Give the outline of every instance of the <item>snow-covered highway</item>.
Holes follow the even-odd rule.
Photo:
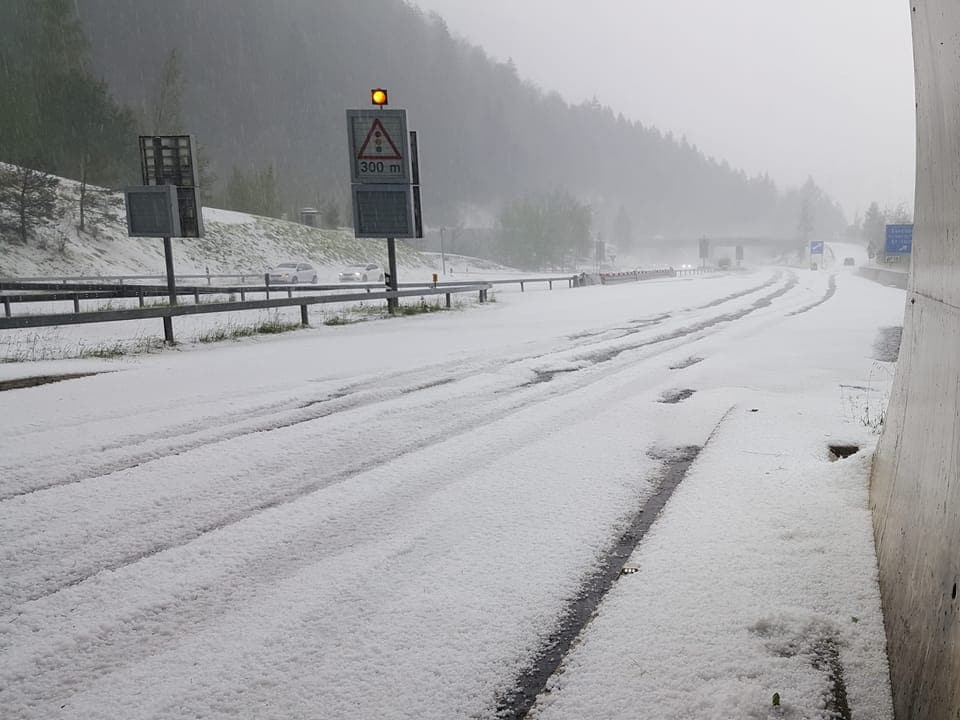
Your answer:
[[[901,323],[904,294],[852,274],[773,268],[744,273],[603,287],[495,293],[497,302],[457,312],[308,330],[281,337],[199,346],[107,363],[42,363],[43,371],[106,370],[90,377],[0,393],[0,707],[4,718],[485,718],[510,713],[506,699],[536,661],[585,583],[657,488],[672,449],[704,448],[663,514],[629,560],[638,568],[615,584],[532,713],[542,718],[828,717],[835,678],[811,648],[826,637],[844,670],[844,693],[856,717],[889,718],[889,691],[865,483],[891,367],[871,357],[879,329]],[[853,457],[831,464],[827,447],[833,441],[862,447]],[[771,708],[772,693],[783,697],[783,710]]]

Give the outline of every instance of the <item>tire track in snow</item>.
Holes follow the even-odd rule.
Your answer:
[[[837,290],[836,273],[829,275],[828,287],[823,297],[818,301],[786,314],[787,317],[796,316],[807,312],[827,302],[833,297]]]
[[[432,446],[498,422],[510,415],[572,391],[586,388],[596,383],[609,381],[612,374],[629,370],[634,362],[626,362],[619,367],[603,373],[564,373],[564,382],[546,388],[543,382],[534,390],[528,382],[511,386],[508,395],[494,394],[487,398],[483,406],[472,405],[471,411],[445,420],[444,426],[420,436],[416,442],[384,448],[380,454],[316,480],[281,489],[276,489],[274,493],[242,508],[222,515],[214,521],[183,529],[172,541],[156,544],[142,551],[121,556],[90,569],[69,568],[68,578],[51,578],[51,585],[40,591],[7,599],[14,604],[38,600],[82,583],[105,572],[111,572],[173,548],[185,545],[207,534],[241,522],[262,512],[294,502],[308,495],[392,462],[398,458],[426,450]],[[720,327],[771,305],[773,301],[789,292],[799,281],[792,273],[782,287],[758,299],[751,305],[739,311],[721,315],[639,343],[631,343],[621,348],[593,357],[596,362],[576,370],[588,370],[593,366],[609,362],[626,352],[654,349],[644,360],[672,351],[683,345],[690,336],[700,339],[702,331]],[[284,423],[283,427],[290,427],[310,420],[303,419]],[[416,417],[420,410],[415,406],[406,410]],[[452,383],[444,381],[438,388],[449,389]]]
[[[627,562],[646,534],[655,523],[700,453],[736,406],[727,410],[714,427],[703,446],[687,446],[668,450],[653,449],[647,454],[662,462],[657,488],[629,518],[625,530],[612,540],[610,547],[598,560],[596,568],[582,583],[580,592],[568,602],[568,607],[558,620],[555,631],[545,639],[525,670],[516,678],[513,686],[509,690],[501,692],[497,701],[496,717],[508,720],[521,720],[526,717],[538,698],[547,688],[550,679],[560,668],[577,639],[584,633],[607,593],[625,572]]]
[[[696,310],[712,308],[731,301],[765,289],[775,284],[782,276],[782,272],[778,271],[767,281],[761,284],[717,299],[708,303],[688,309]]]
[[[163,431],[147,432],[123,436],[106,443],[98,443],[94,448],[70,449],[75,456],[95,450],[98,454],[94,461],[85,463],[80,457],[74,459],[70,475],[0,492],[0,502],[132,469],[153,461],[182,454],[215,443],[250,434],[279,430],[344,412],[391,400],[441,384],[448,384],[482,373],[490,373],[508,365],[548,357],[551,353],[540,353],[474,362],[452,361],[376,377],[342,386],[315,399],[293,398],[215,415],[206,415]],[[63,467],[63,459],[48,452],[28,464],[31,477],[48,479]],[[0,466],[0,476],[9,476],[24,469],[22,458],[18,465]],[[575,344],[574,347],[595,345],[609,340],[605,338]],[[208,407],[212,401],[208,398],[186,407]],[[436,379],[438,373],[447,375],[440,380]]]
[[[0,503],[37,492],[58,488],[134,468],[168,457],[176,456],[212,444],[251,434],[280,430],[343,412],[394,399],[419,390],[434,382],[437,372],[448,371],[442,383],[449,384],[482,373],[494,372],[507,366],[551,357],[574,350],[598,346],[640,333],[663,323],[671,315],[661,314],[633,321],[626,327],[620,326],[606,329],[560,350],[468,364],[456,361],[370,379],[348,385],[309,402],[287,400],[231,412],[224,415],[206,416],[163,432],[142,433],[118,438],[111,442],[96,446],[97,458],[85,463],[75,460],[68,476],[49,480],[63,465],[62,457],[46,455],[29,464],[30,476],[44,480],[0,492]],[[776,283],[783,276],[779,270],[766,282],[701,307],[711,307],[740,298]],[[604,357],[609,360],[623,352],[648,346],[651,342],[640,342],[612,352],[582,355],[579,360],[591,365],[593,358]],[[705,329],[714,323],[708,321],[687,332],[682,329],[652,340],[658,343]],[[400,380],[414,383],[384,390],[384,382]],[[2,474],[10,476],[23,466],[0,467]],[[545,371],[535,382],[552,379],[557,371]],[[730,313],[716,321],[723,322],[741,317],[740,313]],[[78,458],[85,450],[71,449]],[[210,399],[204,399],[203,406],[209,405]],[[135,447],[140,448],[140,452],[130,452]]]

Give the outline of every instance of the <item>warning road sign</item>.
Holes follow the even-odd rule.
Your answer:
[[[403,158],[379,118],[374,121],[360,150],[358,160],[402,160]]]
[[[409,143],[405,110],[346,110],[350,142],[352,183],[362,183],[366,184],[389,183],[410,184]]]

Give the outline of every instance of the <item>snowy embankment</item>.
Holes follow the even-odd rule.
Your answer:
[[[319,282],[334,282],[343,265],[360,262],[374,262],[384,266],[388,260],[384,241],[355,238],[350,228],[320,229],[282,220],[204,207],[205,238],[173,239],[175,269],[178,274],[219,273],[262,273],[279,262],[302,259],[316,265]],[[0,263],[0,277],[147,275],[164,275],[165,269],[162,241],[151,238],[131,238],[127,236],[122,194],[91,187],[91,193],[106,193],[102,206],[88,210],[84,231],[79,230],[79,183],[60,177],[55,219],[37,228],[27,244],[22,245],[11,236],[4,239]],[[400,268],[428,277],[441,263],[411,249],[402,241],[397,244]],[[458,265],[498,269],[497,264],[463,258]]]
[[[506,292],[476,311],[310,330],[268,340],[159,353],[86,367],[114,372],[3,394],[0,440],[0,702],[8,717],[247,718],[494,718],[539,656],[585,582],[659,486],[665,449],[704,448],[631,560],[637,571],[616,582],[533,710],[542,718],[826,718],[836,705],[838,667],[853,717],[890,718],[889,687],[866,491],[869,463],[893,367],[870,357],[877,330],[902,318],[903,293],[838,272],[833,293],[823,272],[772,270],[743,275],[540,292]],[[853,457],[831,463],[828,444],[859,445]]]
[[[361,262],[388,263],[384,241],[354,238],[351,229],[318,229],[287,221],[204,207],[205,238],[173,240],[174,260],[177,276],[209,273],[213,275],[246,273],[246,277],[211,278],[212,285],[261,284],[264,271],[282,261],[301,260],[314,264],[319,284],[336,283],[344,265]],[[36,229],[26,246],[11,237],[1,238],[0,277],[79,277],[156,275],[156,280],[136,280],[144,284],[161,284],[165,269],[162,243],[159,239],[127,237],[122,194],[105,194],[105,206],[89,211],[84,232],[79,230],[79,183],[61,178],[57,191],[56,219]],[[160,349],[163,339],[160,319],[7,331],[0,331],[0,362],[10,362],[127,354]],[[264,325],[278,326],[299,323],[299,308],[293,308],[191,316],[175,319],[177,341],[187,343],[246,333]],[[428,283],[441,266],[440,255],[416,252],[401,241],[397,244],[400,281]],[[451,254],[445,279],[457,281],[510,276],[511,269],[490,261]],[[383,301],[311,306],[311,321],[321,323],[346,317],[352,321],[379,316]],[[73,313],[71,301],[54,303],[13,304],[13,314]],[[82,311],[109,310],[137,307],[137,299],[82,300]],[[204,296],[203,302],[238,300],[238,296]],[[206,284],[208,280],[180,278],[179,285]],[[263,299],[264,295],[251,293],[247,299]],[[164,303],[161,297],[149,302]],[[95,188],[89,192],[106,192]]]

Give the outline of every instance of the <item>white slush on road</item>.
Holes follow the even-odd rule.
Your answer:
[[[659,484],[663,448],[706,446],[632,559],[640,570],[617,581],[533,712],[544,717],[825,717],[832,681],[816,648],[832,647],[854,717],[890,717],[889,691],[866,488],[876,414],[889,384],[890,366],[870,359],[878,327],[900,324],[904,294],[839,272],[836,293],[810,311],[787,316],[826,297],[828,273],[773,269],[736,275],[578,289],[497,291],[495,303],[461,312],[308,330],[288,336],[152,354],[102,366],[113,372],[1,394],[0,435],[0,701],[4,717],[165,718],[420,718],[490,717],[543,648],[573,599]],[[831,463],[825,446],[837,440],[864,448],[852,458]],[[677,405],[659,401],[681,387],[697,392]]]

